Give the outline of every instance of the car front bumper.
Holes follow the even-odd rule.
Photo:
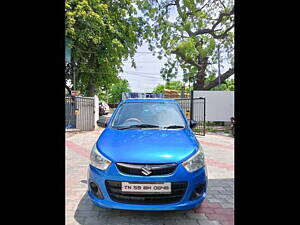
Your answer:
[[[120,172],[113,162],[106,171],[102,171],[90,165],[88,172],[88,194],[92,202],[96,205],[100,207],[116,209],[135,210],[155,211],[172,210],[186,210],[191,209],[196,207],[204,200],[206,196],[207,184],[207,176],[205,166],[197,171],[190,173],[180,164],[178,165],[176,169],[173,173],[168,175],[152,176],[143,176],[131,175],[125,174]],[[117,202],[112,200],[108,192],[106,185],[106,180],[116,181],[139,182],[187,182],[186,189],[181,199],[175,203],[159,204],[134,204]],[[198,198],[194,200],[189,200],[194,191],[196,187],[199,183],[204,183],[205,187],[203,193]],[[90,187],[90,182],[95,182],[103,195],[103,199],[100,199],[93,194]]]

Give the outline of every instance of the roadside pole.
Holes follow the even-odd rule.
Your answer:
[[[220,89],[220,46],[219,44],[217,50],[218,48],[218,86]]]
[[[193,91],[192,89],[190,96],[191,96],[190,99],[190,120],[194,119],[193,118],[193,99],[194,101],[193,97],[194,99],[193,95]]]
[[[184,98],[185,86],[182,86],[181,89],[181,98]]]
[[[73,90],[76,90],[75,85],[75,66],[74,64],[73,73],[73,84],[74,82]]]

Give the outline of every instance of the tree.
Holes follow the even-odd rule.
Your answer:
[[[158,85],[154,88],[153,93],[163,93],[164,88],[165,89],[169,89],[178,91],[180,94],[182,86],[184,86],[184,83],[180,81],[169,81],[171,82],[166,82],[166,84],[165,85],[161,84]]]
[[[220,84],[220,88],[218,85],[210,89],[210,90],[215,91],[234,91],[234,79],[227,79],[222,83]],[[211,74],[210,76],[206,78],[205,83],[208,83],[214,80],[218,79],[215,74]]]
[[[165,86],[166,89],[176,90],[180,92],[182,87],[183,85],[184,87],[184,83],[180,81],[170,81],[166,83]]]
[[[119,81],[118,74],[122,69],[122,60],[132,58],[132,65],[135,66],[133,58],[137,47],[140,43],[142,20],[136,14],[137,12],[133,4],[135,0],[66,0],[65,4],[66,16],[66,30],[65,35],[71,39],[70,44],[72,51],[72,60],[71,64],[72,70],[67,73],[69,76],[75,71],[79,87],[87,91],[85,95],[94,96],[96,87],[107,88],[113,83]]]
[[[169,89],[179,91],[177,92],[181,93],[181,89],[183,85],[184,87],[184,83],[180,81],[169,81],[171,82],[167,82],[165,85],[161,84],[158,85],[154,88],[153,93],[163,93],[164,88],[165,89]],[[189,88],[185,87],[185,93],[188,93],[192,90]]]
[[[155,93],[163,93],[164,88],[165,90],[165,85],[161,84],[158,85],[154,88],[152,92]]]
[[[183,69],[184,75],[184,82],[192,82],[195,90],[208,90],[218,85],[218,78],[205,84],[205,78],[215,72],[213,66],[217,61],[217,49],[219,45],[222,52],[227,52],[227,58],[232,67],[220,76],[221,83],[234,74],[233,63],[233,54],[234,42],[233,38],[234,18],[234,9],[233,0],[159,0],[138,0],[138,6],[149,22],[145,34],[145,38],[149,41],[150,50],[159,49],[159,51],[153,51],[158,54],[158,58],[167,57],[167,62],[161,72],[162,77],[168,81],[177,75],[179,66]],[[172,20],[171,13],[176,14],[176,18]]]
[[[109,96],[110,94],[109,101],[111,103],[119,103],[122,99],[122,93],[125,92],[131,92],[131,89],[129,88],[129,84],[127,80],[125,79],[121,79],[116,83],[112,85],[109,91]]]

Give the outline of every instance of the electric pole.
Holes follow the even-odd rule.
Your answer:
[[[73,88],[74,92],[76,90],[75,85],[75,67],[74,65],[73,76],[73,84],[74,82]]]
[[[220,89],[220,46],[219,44],[217,50],[218,48],[218,86]]]

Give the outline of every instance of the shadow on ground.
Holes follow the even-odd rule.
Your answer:
[[[181,219],[185,216],[183,215],[190,210],[184,211],[140,211],[127,210],[107,209],[101,208],[94,205],[90,200],[86,192],[79,203],[74,216],[76,221],[80,224],[89,225],[95,224],[108,225],[124,225],[130,224],[134,225],[151,224],[155,225],[172,224],[165,221],[168,218],[177,219]]]
[[[174,225],[178,224],[189,225],[194,225],[220,224],[215,221],[209,221],[206,216],[202,213],[197,213],[195,209],[182,211],[134,211],[126,210],[106,209],[95,206],[90,200],[86,191],[81,199],[76,209],[74,217],[77,223],[83,225],[143,225]],[[213,199],[211,200],[217,199],[212,202],[218,202],[218,196],[220,197],[220,191],[227,190],[227,194],[233,195],[233,187],[234,179],[209,179],[208,193],[207,200]]]

